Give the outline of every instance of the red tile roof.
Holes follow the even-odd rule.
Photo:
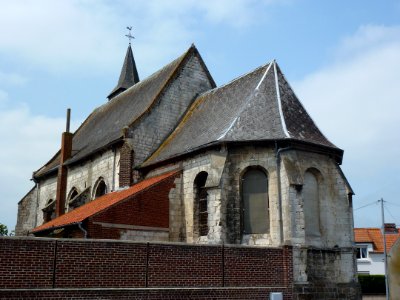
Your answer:
[[[129,197],[142,192],[168,178],[178,173],[177,171],[173,171],[144,180],[134,185],[127,189],[106,194],[92,201],[48,222],[31,230],[32,233],[38,232],[54,228],[58,228],[78,223],[110,207],[119,202],[123,201]]]
[[[382,253],[384,252],[383,239],[382,233],[380,228],[354,228],[355,238],[355,243],[372,243],[374,247],[374,252]],[[386,248],[388,252],[400,236],[400,233],[386,233]]]

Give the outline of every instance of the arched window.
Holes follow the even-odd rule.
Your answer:
[[[46,202],[46,206],[42,209],[43,213],[43,215],[44,223],[48,222],[55,218],[55,204],[56,204],[55,200],[51,199],[50,199]]]
[[[319,201],[320,195],[318,179],[319,175],[319,171],[310,169],[305,172],[304,179],[303,194],[304,204],[303,206],[305,222],[305,230],[306,240],[311,241],[309,240],[321,236],[320,227],[320,212]]]
[[[246,171],[242,177],[242,226],[244,234],[259,233],[265,233],[269,232],[269,210],[268,187],[268,179],[266,174],[261,169],[252,168]]]
[[[78,194],[78,191],[74,186],[70,191],[68,195],[68,202],[72,201]]]
[[[104,181],[104,179],[100,178],[99,178],[95,186],[94,198],[97,198],[107,193],[107,187]]]
[[[195,231],[197,231],[199,236],[207,236],[209,228],[208,227],[208,204],[207,197],[208,195],[205,186],[206,181],[208,176],[207,172],[201,171],[196,177],[194,181],[194,215]]]

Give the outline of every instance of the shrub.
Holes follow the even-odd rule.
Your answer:
[[[359,274],[358,277],[359,282],[361,286],[362,294],[383,294],[383,296],[386,292],[385,283],[385,276],[383,275],[369,275]]]

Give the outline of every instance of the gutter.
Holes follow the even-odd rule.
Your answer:
[[[53,231],[58,229],[72,226],[77,225],[82,224],[82,222],[73,222],[75,223],[63,224],[65,225],[54,226],[50,227],[35,231],[36,230],[32,230],[28,232],[30,233],[35,234],[42,232],[49,231]],[[82,230],[81,227],[80,229]]]

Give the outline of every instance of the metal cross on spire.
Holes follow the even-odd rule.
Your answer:
[[[130,26],[126,27],[129,31],[130,32],[126,35],[124,36],[128,37],[129,41],[129,45],[131,45],[131,39],[134,39],[134,35],[133,37],[131,34],[132,27],[128,27]]]

